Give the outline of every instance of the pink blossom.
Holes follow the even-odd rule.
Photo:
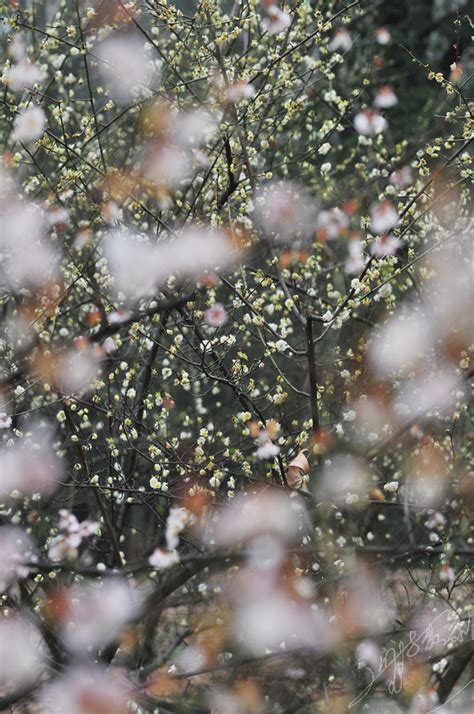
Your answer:
[[[386,109],[390,108],[394,106],[398,103],[398,99],[393,90],[389,85],[385,85],[380,87],[375,98],[374,102],[374,106],[380,109]]]
[[[335,51],[339,50],[346,51],[350,50],[352,46],[352,40],[349,32],[344,28],[340,28],[336,33],[334,37],[328,46],[330,51]]]
[[[376,235],[383,235],[394,228],[399,222],[399,215],[397,210],[389,200],[386,200],[373,204],[370,209],[371,221],[371,230]]]
[[[83,665],[77,665],[72,669],[68,670],[44,688],[41,698],[41,710],[50,714],[97,714],[116,714],[127,711],[127,706],[130,696],[130,690],[119,677],[117,672],[110,671],[100,665],[91,666]]]
[[[349,225],[349,220],[346,214],[340,209],[336,207],[328,210],[322,210],[318,215],[316,224],[318,237],[322,240],[333,240],[338,238],[345,233]]]
[[[78,549],[84,539],[89,537],[100,529],[100,523],[86,519],[80,523],[74,514],[65,509],[61,509],[59,512],[60,517],[59,524],[60,533],[49,541],[48,556],[52,561],[57,562],[66,559],[76,559],[79,553]]]
[[[161,548],[156,548],[150,556],[148,560],[149,564],[154,568],[158,570],[166,569],[179,562],[179,555],[176,550],[169,550]]]
[[[87,584],[74,587],[67,592],[67,614],[65,619],[61,624],[61,635],[70,651],[82,652],[89,648],[96,648],[105,645],[118,638],[126,624],[133,618],[137,611],[138,604],[135,599],[130,584],[125,580],[113,577],[109,577],[102,580],[95,580]]]
[[[285,12],[276,7],[274,4],[270,4],[266,9],[267,16],[263,21],[263,25],[271,35],[282,33],[291,23],[291,17]]]
[[[11,427],[12,423],[12,419],[6,413],[2,412],[0,414],[0,429],[8,429]]]
[[[359,134],[367,136],[373,136],[383,132],[388,128],[388,124],[385,118],[376,112],[366,109],[361,112],[354,117],[354,126]]]
[[[205,311],[204,315],[207,322],[210,326],[215,327],[219,327],[223,325],[227,322],[228,318],[228,314],[224,306],[220,303],[215,303]]]
[[[381,45],[385,45],[389,43],[391,39],[391,36],[389,30],[385,27],[380,27],[375,30],[375,34],[377,42]]]
[[[379,239],[372,243],[371,248],[371,253],[376,257],[384,257],[390,255],[394,255],[403,243],[398,237],[388,234]]]
[[[413,177],[411,169],[408,165],[398,170],[393,171],[390,176],[389,180],[391,185],[398,189],[402,189],[412,184],[413,182]]]
[[[258,191],[255,204],[255,212],[257,220],[264,230],[276,240],[285,241],[308,235],[314,227],[314,222],[316,218],[316,204],[299,185],[290,182],[282,181],[273,183]]]

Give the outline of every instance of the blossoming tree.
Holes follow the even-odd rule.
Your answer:
[[[248,1],[0,1],[2,61],[0,208],[0,711],[88,714],[135,712],[210,712],[214,714],[472,711],[472,464],[469,401],[473,351],[472,156],[472,25],[465,2],[415,0],[402,10],[389,2],[324,0]]]

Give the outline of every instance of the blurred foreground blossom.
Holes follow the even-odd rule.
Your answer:
[[[198,226],[187,228],[174,239],[156,243],[152,242],[125,229],[114,231],[109,234],[106,241],[105,252],[113,282],[113,292],[121,293],[131,299],[154,295],[172,275],[181,278],[197,278],[207,270],[211,270],[217,267],[223,268],[231,264],[237,258],[237,252],[230,236],[223,231]]]
[[[381,45],[385,45],[389,43],[391,39],[391,36],[389,31],[388,28],[384,27],[380,27],[375,30],[375,34],[377,42]]]
[[[284,589],[277,589],[272,579],[261,576],[256,587],[252,586],[252,576],[247,577],[244,571],[241,575],[241,586],[238,591],[239,598],[234,602],[232,631],[235,642],[243,649],[254,655],[260,655],[271,652],[299,650],[310,650],[318,652],[327,652],[334,647],[338,639],[336,629],[330,624],[328,614],[323,608],[313,608],[310,601],[296,591],[292,593]]]
[[[29,569],[27,563],[32,559],[32,544],[30,539],[26,533],[20,528],[5,526],[0,527],[0,592],[4,592],[16,581],[27,577],[29,573]]]
[[[220,327],[226,323],[228,319],[228,314],[224,306],[220,303],[214,303],[212,306],[205,310],[204,315],[207,323],[212,327]]]
[[[57,279],[59,266],[59,254],[48,239],[46,234],[45,217],[40,208],[34,204],[25,202],[9,196],[10,200],[0,200],[0,219],[2,223],[2,230],[0,234],[0,257],[4,257],[0,264],[0,284],[4,284],[14,290],[25,288],[32,289],[41,287]]]
[[[374,106],[379,109],[386,109],[390,108],[394,106],[398,103],[398,99],[391,86],[387,85],[383,85],[378,91],[374,101]]]
[[[73,348],[62,353],[58,357],[55,366],[55,382],[59,391],[67,395],[83,393],[89,389],[98,374],[102,354],[93,346],[86,345],[80,349]]]
[[[385,257],[389,255],[394,255],[401,246],[402,242],[398,237],[388,234],[387,234],[380,239],[376,241],[371,244],[370,249],[373,256],[380,258]]]
[[[388,124],[385,118],[378,113],[368,109],[367,109],[354,116],[354,125],[358,133],[365,136],[373,136],[383,132],[388,128]]]
[[[236,104],[245,99],[250,99],[255,93],[255,88],[250,84],[243,81],[230,83],[226,89],[225,96],[226,102]]]
[[[410,166],[405,166],[392,172],[389,179],[391,185],[398,189],[402,189],[410,186],[413,182],[413,176],[412,171]]]
[[[128,709],[127,705],[130,695],[130,689],[122,679],[119,671],[107,671],[105,667],[97,665],[88,667],[83,665],[79,665],[63,673],[44,688],[41,698],[41,710],[47,714],[120,714],[124,714]]]
[[[270,34],[278,34],[284,31],[291,23],[291,18],[288,14],[277,7],[272,0],[268,0],[265,4],[265,11],[267,17],[263,19],[263,24]]]
[[[370,209],[371,221],[371,229],[374,234],[379,235],[383,235],[394,228],[399,223],[399,216],[397,210],[390,201],[386,200],[372,205]]]
[[[318,215],[316,223],[317,233],[318,239],[322,241],[327,240],[333,240],[345,235],[349,226],[349,217],[340,209],[336,207],[328,210],[322,210]]]
[[[74,587],[67,591],[62,609],[63,618],[60,624],[63,639],[69,649],[74,652],[83,653],[89,648],[93,649],[104,646],[118,638],[127,623],[132,620],[138,610],[138,604],[136,600],[136,594],[129,583],[123,579],[111,577],[101,580],[97,580],[87,584]]]
[[[149,555],[148,561],[151,566],[156,569],[160,570],[166,569],[180,562],[179,555],[176,550],[170,550],[163,548],[156,548],[150,556]]]
[[[345,271],[350,275],[361,273],[367,262],[367,258],[365,257],[362,242],[357,237],[353,237],[348,242],[349,257],[345,263]]]
[[[154,62],[144,42],[138,35],[124,35],[120,33],[112,33],[96,47],[95,53],[99,61],[99,70],[113,98],[120,103],[125,103],[133,99],[141,98],[144,94],[147,95],[157,73],[156,62]]]
[[[369,355],[372,363],[380,374],[387,375],[415,368],[421,361],[425,361],[428,355],[431,344],[431,332],[430,327],[426,320],[412,309],[407,309],[393,316],[381,329],[375,336],[371,345]]]
[[[274,491],[264,491],[252,495],[236,497],[228,506],[214,512],[206,524],[202,524],[203,536],[209,544],[219,547],[231,547],[249,541],[263,533],[271,534],[285,542],[291,542],[305,523],[305,511],[302,502],[297,498],[290,498],[285,494]]]
[[[356,562],[349,578],[343,580],[339,586],[337,602],[337,618],[346,635],[369,634],[382,631],[392,624],[396,611],[396,602],[388,588],[384,588],[377,576],[377,572],[372,572],[362,564]]]
[[[26,89],[32,89],[34,85],[43,81],[45,75],[41,67],[29,61],[25,58],[18,62],[8,71],[7,80],[9,88],[14,92],[20,92]]]
[[[28,143],[40,139],[45,131],[46,121],[46,116],[42,108],[38,106],[32,105],[19,113],[15,120],[11,137],[12,141],[17,142],[23,142]]]
[[[39,631],[29,621],[18,616],[0,617],[0,689],[2,693],[12,693],[16,690],[34,684],[42,672],[45,666],[44,646]]]
[[[0,429],[8,429],[11,427],[12,423],[12,419],[4,412],[0,412]]]
[[[345,52],[351,49],[352,45],[352,39],[349,33],[346,28],[339,28],[333,38],[329,44],[328,47],[330,51],[336,51],[341,50]]]
[[[255,201],[255,215],[258,223],[268,236],[272,237],[279,242],[290,241],[294,239],[307,237],[314,229],[314,223],[316,219],[317,209],[316,202],[299,185],[283,181],[271,184],[258,191]]]
[[[56,454],[51,439],[51,432],[45,424],[39,423],[33,425],[17,440],[9,442],[0,452],[0,496],[5,497],[19,493],[26,495],[37,493],[47,494],[54,490],[63,473],[62,463]]]
[[[357,503],[368,492],[371,481],[371,471],[368,463],[354,456],[347,454],[336,454],[324,467],[315,487],[315,495],[317,499],[343,501],[349,504]]]

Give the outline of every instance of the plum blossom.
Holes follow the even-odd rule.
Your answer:
[[[132,300],[155,294],[170,276],[197,278],[207,270],[219,267],[226,267],[234,261],[237,252],[229,236],[223,231],[201,227],[190,226],[174,239],[155,243],[124,228],[111,231],[106,239],[105,252],[112,281],[111,287],[114,292]]]
[[[150,565],[158,570],[166,569],[179,562],[179,555],[176,550],[170,550],[162,548],[156,548],[153,552],[149,557],[148,561]]]
[[[249,83],[242,81],[238,81],[228,85],[225,92],[225,101],[232,104],[236,104],[245,99],[250,99],[255,93],[255,89],[253,85]]]
[[[220,303],[214,303],[212,306],[205,310],[204,315],[207,323],[212,327],[220,327],[226,323],[228,319],[228,314],[224,306]]]
[[[186,527],[194,523],[195,517],[190,511],[183,507],[175,507],[171,509],[167,519],[165,533],[165,537],[168,549],[171,551],[175,550],[179,544],[179,536]]]
[[[333,240],[342,236],[346,233],[349,226],[349,217],[340,209],[335,207],[328,210],[323,210],[319,212],[316,223],[317,231],[318,240]]]
[[[276,240],[282,242],[305,236],[312,230],[316,215],[316,204],[299,185],[290,182],[282,181],[268,185],[258,191],[255,204],[255,214],[258,222],[266,232]]]
[[[39,423],[32,425],[29,431],[25,432],[24,436],[14,441],[8,442],[7,447],[0,451],[0,496],[7,497],[18,492],[27,495],[38,493],[46,494],[53,491],[62,475],[63,470],[61,462],[57,456],[52,445],[50,433],[46,425]]]
[[[272,459],[276,457],[280,452],[280,448],[277,444],[273,443],[267,431],[265,430],[261,430],[256,439],[258,446],[256,453],[257,457],[263,460]]]
[[[43,644],[41,636],[37,628],[27,620],[18,616],[0,617],[0,689],[3,695],[33,683],[41,674],[45,666]]]
[[[386,109],[390,108],[394,106],[398,103],[398,99],[393,91],[392,87],[388,85],[383,85],[385,86],[380,87],[375,98],[374,102],[374,106],[380,109]]]
[[[402,242],[399,238],[390,234],[386,234],[386,235],[372,243],[370,250],[371,250],[372,255],[379,258],[388,256],[389,255],[394,255],[401,246]]]
[[[339,28],[333,38],[329,44],[328,47],[331,52],[341,50],[345,52],[351,49],[352,45],[352,39],[349,33],[346,28]]]
[[[0,255],[3,259],[0,263],[0,285],[4,284],[13,289],[30,288],[37,288],[56,279],[59,272],[59,256],[50,241],[46,237],[45,215],[37,205],[14,198],[14,199],[0,203],[0,218],[2,225],[2,230],[0,234]]]
[[[397,210],[389,200],[385,200],[374,204],[373,203],[370,209],[371,223],[371,231],[376,235],[383,235],[399,224],[399,215]]]
[[[17,116],[15,120],[11,137],[12,141],[16,141],[28,143],[40,139],[45,131],[46,121],[46,116],[42,108],[35,105],[33,105],[21,111]]]
[[[354,117],[354,125],[358,133],[365,136],[373,136],[382,133],[388,128],[388,124],[385,118],[378,113],[368,109],[366,109],[359,113]]]
[[[0,592],[4,592],[17,580],[26,578],[30,572],[27,563],[31,558],[32,545],[30,539],[24,531],[15,527],[4,526],[0,528]]]
[[[263,25],[268,32],[273,35],[283,32],[291,23],[291,17],[285,12],[280,9],[270,0],[265,9],[267,17],[263,21]]]
[[[325,464],[322,473],[315,486],[315,496],[320,499],[327,500],[343,500],[349,495],[355,494],[360,497],[366,493],[371,477],[371,473],[369,465],[363,460],[348,454],[337,454],[329,463]]]
[[[351,238],[348,243],[349,257],[345,263],[345,270],[349,275],[362,273],[361,272],[365,267],[367,260],[364,255],[362,243],[358,238]]]
[[[425,362],[432,344],[432,335],[429,323],[423,318],[405,311],[392,317],[374,337],[369,350],[369,359],[380,374],[389,375],[404,370],[410,370],[414,368],[421,362]]]
[[[41,696],[41,711],[51,714],[90,714],[117,714],[127,711],[127,705],[130,698],[130,691],[123,681],[111,671],[100,665],[91,666],[83,665],[75,665],[73,669],[68,670],[45,687]]]
[[[87,519],[79,523],[75,515],[63,508],[59,512],[60,518],[59,525],[60,533],[49,541],[48,556],[53,562],[58,562],[64,559],[73,559],[77,558],[79,552],[78,550],[83,540],[95,534],[100,528],[100,523]]]
[[[405,166],[401,168],[392,172],[389,179],[391,185],[398,189],[402,189],[405,188],[413,183],[413,178],[412,171],[410,166]]]
[[[0,412],[0,429],[8,429],[11,427],[12,423],[12,419],[6,413],[2,412]]]
[[[112,33],[96,47],[95,53],[99,61],[99,70],[105,83],[114,99],[119,103],[124,103],[147,93],[153,82],[156,74],[155,66],[144,42],[137,35],[127,35]]]
[[[9,69],[7,75],[7,80],[9,88],[14,92],[20,92],[24,90],[33,88],[35,84],[42,82],[44,78],[44,73],[41,67],[26,60],[22,60]]]
[[[236,496],[232,503],[222,508],[207,521],[200,524],[203,537],[209,544],[222,548],[238,545],[243,542],[249,542],[262,534],[269,534],[284,542],[290,542],[294,540],[305,517],[304,507],[299,499],[295,498],[289,499],[286,494],[275,491],[264,491],[244,496]]]
[[[391,39],[391,36],[389,30],[385,27],[380,27],[375,30],[375,34],[377,42],[381,45],[385,45],[389,43]]]
[[[65,603],[65,620],[60,623],[62,637],[67,646],[71,651],[80,653],[89,648],[95,648],[104,646],[119,637],[124,627],[136,614],[138,605],[130,585],[127,581],[119,578],[111,577],[101,580],[97,580],[87,584],[74,587],[67,591]]]

